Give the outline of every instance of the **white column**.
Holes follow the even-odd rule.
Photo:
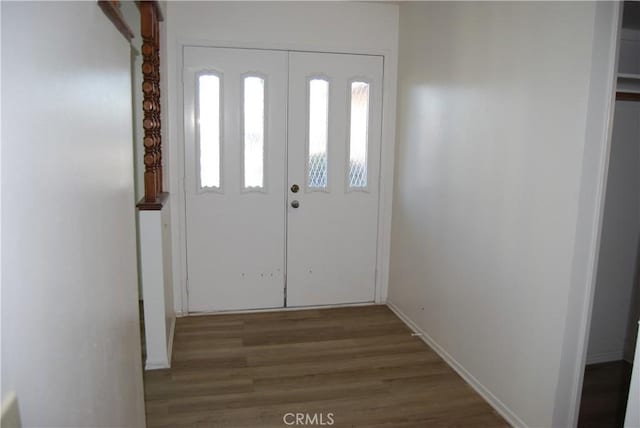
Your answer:
[[[143,301],[145,326],[146,358],[145,366],[146,370],[166,368],[170,368],[175,316],[173,305],[173,297],[171,267],[171,240],[169,214],[169,204],[167,201],[160,210],[138,210],[139,222],[141,267],[141,277],[144,300]]]

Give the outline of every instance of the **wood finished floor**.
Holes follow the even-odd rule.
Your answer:
[[[148,427],[286,427],[282,417],[287,413],[322,414],[326,427],[329,412],[333,414],[334,427],[503,427],[508,425],[496,412],[419,338],[411,336],[411,331],[385,306],[360,307],[248,314],[236,314],[190,317],[177,319],[171,369],[145,372],[145,393]]]
[[[605,363],[595,364],[586,366],[585,370],[581,403],[578,425],[579,428],[623,428],[629,387],[631,379],[632,365],[624,360]]]

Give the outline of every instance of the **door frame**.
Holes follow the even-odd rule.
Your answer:
[[[622,19],[622,2],[596,2],[594,16],[595,26],[593,47],[590,78],[586,108],[587,112],[587,128],[577,210],[576,238],[574,243],[569,292],[564,335],[561,347],[560,364],[551,425],[576,427],[578,422],[591,323],[597,275],[612,135],[618,65],[619,44]]]
[[[174,87],[178,89],[176,98],[178,138],[172,146],[170,156],[175,156],[176,162],[172,166],[169,177],[170,187],[179,190],[171,195],[176,199],[174,204],[176,208],[172,223],[177,229],[178,242],[172,242],[175,306],[177,316],[189,316],[188,307],[187,248],[186,241],[185,169],[185,116],[183,87],[184,79],[184,47],[245,49],[306,52],[380,56],[383,61],[382,86],[382,114],[379,175],[379,187],[375,287],[375,304],[386,303],[388,291],[391,227],[391,215],[393,196],[394,161],[395,147],[395,118],[397,67],[397,56],[388,49],[346,49],[331,47],[308,46],[296,44],[229,42],[221,42],[180,39],[175,46],[177,70],[175,70],[177,78]]]

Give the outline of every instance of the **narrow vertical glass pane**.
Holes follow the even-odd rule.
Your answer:
[[[369,94],[369,83],[354,81],[351,85],[350,135],[349,158],[349,187],[356,188],[363,188],[367,187],[367,159],[368,137]]]
[[[198,79],[197,126],[198,127],[199,149],[200,184],[201,188],[220,188],[220,78],[215,75],[200,75]]]
[[[308,188],[326,188],[327,184],[327,158],[328,136],[328,104],[329,82],[321,79],[311,79],[309,82],[309,130],[308,141],[309,145],[308,174]]]
[[[243,102],[244,114],[243,118],[244,130],[244,188],[263,188],[264,180],[264,79],[257,77],[246,77],[244,80],[244,98]]]

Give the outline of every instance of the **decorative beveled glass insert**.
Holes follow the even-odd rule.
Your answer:
[[[361,81],[354,81],[351,83],[350,110],[350,129],[349,152],[349,188],[367,188],[367,166],[368,132],[369,100],[369,84]]]
[[[328,113],[329,81],[318,78],[313,78],[309,80],[309,107],[308,112],[309,116],[308,139],[308,153],[307,184],[309,188],[327,188],[327,167],[328,129]]]
[[[221,135],[220,128],[221,119],[220,110],[221,99],[220,94],[220,77],[214,74],[202,74],[198,76],[197,85],[197,120],[199,159],[200,188],[220,188],[220,139]]]
[[[263,78],[252,76],[244,78],[244,84],[243,91],[244,95],[243,104],[244,150],[244,185],[245,189],[260,189],[264,187],[264,139],[265,117],[265,82]]]

